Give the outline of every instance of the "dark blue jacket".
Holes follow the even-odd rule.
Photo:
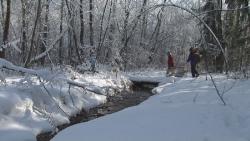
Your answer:
[[[187,61],[188,63],[189,61],[191,65],[196,65],[198,62],[197,54],[191,53],[190,53],[188,58]]]

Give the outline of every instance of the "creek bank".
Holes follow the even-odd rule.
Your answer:
[[[129,91],[125,90],[114,96],[112,96],[108,97],[107,102],[103,104],[91,109],[87,112],[83,110],[78,114],[75,116],[70,118],[70,122],[69,124],[65,124],[57,127],[59,131],[59,132],[64,129],[73,125],[76,124],[89,121],[105,115],[114,113],[129,107],[138,105],[139,104],[147,99],[154,94],[151,92],[152,88],[156,87],[158,85],[157,83],[149,84],[138,83],[134,83]],[[50,141],[56,134],[57,133],[49,132],[45,132],[47,133],[42,133],[37,136],[37,141]]]

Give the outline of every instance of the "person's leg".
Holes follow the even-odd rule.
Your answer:
[[[168,66],[166,74],[166,76],[170,76],[172,73],[172,67],[170,67]]]
[[[169,73],[169,66],[166,71],[166,75],[170,74]]]
[[[194,72],[196,78],[197,76],[198,78],[199,74],[196,68],[197,65],[195,63],[194,68]]]
[[[93,64],[91,64],[91,72],[94,72],[95,70],[95,65]]]
[[[195,77],[196,72],[195,74],[196,69],[195,71],[195,65],[193,64],[191,64],[191,69],[192,77]]]
[[[175,75],[175,68],[173,67],[171,67],[170,70],[171,75]]]

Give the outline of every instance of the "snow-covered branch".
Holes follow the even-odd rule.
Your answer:
[[[101,87],[99,87],[92,85],[87,85],[83,83],[81,83],[74,81],[66,79],[64,80],[67,81],[68,84],[71,85],[78,87],[80,87],[86,89],[88,91],[96,93],[96,94],[105,95],[105,93]]]
[[[47,80],[48,74],[50,72],[46,72],[46,75],[44,71],[40,71],[31,69],[24,68],[19,66],[17,66],[6,60],[0,58],[0,68],[2,68],[10,70],[15,71],[32,75],[39,77],[39,79],[41,78]],[[96,93],[96,94],[105,95],[105,90],[104,92],[103,88],[97,86],[91,85],[86,84],[78,82],[65,78],[59,77],[55,77],[54,80],[64,81],[70,85],[83,88],[88,91]],[[49,81],[53,81],[51,80],[49,80]],[[52,74],[51,75],[52,77]]]
[[[68,28],[64,30],[55,40],[50,46],[48,46],[46,50],[42,53],[35,57],[31,59],[30,63],[31,63],[40,59],[46,56],[49,52],[50,51],[54,48],[54,47],[60,40],[64,35],[66,32],[67,30],[68,32]]]

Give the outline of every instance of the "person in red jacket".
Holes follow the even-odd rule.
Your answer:
[[[171,52],[166,53],[168,54],[168,58],[167,62],[168,66],[167,71],[167,75],[173,75],[174,73],[174,60],[172,55]]]

